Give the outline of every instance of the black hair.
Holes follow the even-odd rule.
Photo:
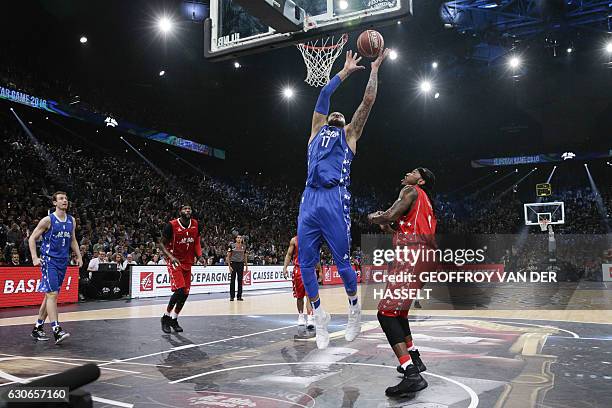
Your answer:
[[[420,174],[421,178],[426,182],[420,186],[426,193],[432,205],[433,210],[435,215],[436,209],[435,210],[434,192],[434,188],[436,180],[435,174],[430,170],[426,168],[422,167],[416,167]]]

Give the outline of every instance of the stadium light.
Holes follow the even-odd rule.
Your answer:
[[[173,26],[173,22],[168,17],[164,16],[160,18],[159,19],[157,23],[158,28],[162,33],[166,34],[170,32],[172,30]]]
[[[420,88],[421,92],[425,93],[429,93],[432,89],[432,84],[431,82],[427,80],[423,80],[420,84]]]
[[[521,65],[521,61],[519,57],[518,56],[514,56],[509,59],[509,65],[512,69],[516,69],[517,68]]]
[[[573,48],[572,47],[568,47],[566,51],[567,51],[568,54],[571,54],[573,52]]]
[[[161,70],[159,73],[160,78],[161,77],[165,75],[165,70]]]
[[[340,0],[338,4],[340,9],[342,10],[346,10],[347,9],[349,5],[347,0]]]
[[[237,61],[235,62],[234,63],[234,68],[237,69],[241,68],[241,64]]]
[[[88,38],[85,36],[81,36],[79,41],[80,41],[81,44],[86,44],[88,42]]]
[[[612,41],[611,41],[607,43],[605,48],[607,53],[610,54],[612,54]]]
[[[397,51],[392,49],[391,51],[390,49],[389,56],[390,60],[396,60],[398,58],[398,54]]]
[[[290,87],[285,87],[283,90],[283,96],[287,99],[292,99],[295,93],[294,90]]]
[[[433,69],[437,69],[438,67],[438,62],[434,61],[433,63],[432,61],[432,67]]]
[[[440,93],[438,92],[437,91],[434,95],[434,98],[437,99],[440,97]]]

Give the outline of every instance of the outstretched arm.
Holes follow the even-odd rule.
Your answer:
[[[407,186],[402,189],[398,198],[388,210],[375,212],[368,215],[368,220],[372,223],[382,225],[387,225],[398,219],[409,210],[418,196],[417,191],[411,186]]]
[[[389,50],[381,50],[381,52],[377,59],[372,63],[370,77],[361,103],[353,116],[351,123],[346,126],[346,131],[348,142],[354,153],[356,150],[356,143],[361,136],[364,127],[377,96],[378,80],[378,71],[382,63],[389,53]]]
[[[353,72],[358,70],[365,69],[365,67],[359,65],[361,58],[354,54],[349,50],[346,54],[345,64],[342,70],[329,81],[323,88],[320,94],[313,114],[311,132],[309,143],[310,143],[320,129],[325,123],[329,114],[330,100],[331,96],[342,82]]]

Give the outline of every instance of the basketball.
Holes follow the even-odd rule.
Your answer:
[[[359,35],[357,42],[357,47],[359,54],[368,58],[376,58],[384,47],[384,39],[382,35],[378,32],[374,30],[366,30]]]

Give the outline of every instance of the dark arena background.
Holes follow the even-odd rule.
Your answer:
[[[3,1],[0,10],[0,407],[213,407],[612,408],[612,2],[592,0],[184,0]],[[429,280],[407,302],[409,329],[397,344],[388,339],[393,330],[380,311],[389,281],[406,262],[380,255],[408,238],[410,248],[434,247],[454,255],[429,265],[426,276],[459,276],[458,281]],[[378,30],[388,51],[376,78],[376,61],[364,57],[331,97],[331,112],[342,112],[350,126],[321,130],[328,112],[316,104],[323,86],[350,63],[360,32]],[[330,140],[343,153],[332,187],[311,184],[335,158],[324,150]],[[320,287],[314,314],[298,314],[301,280],[311,296]],[[365,108],[371,109],[351,165],[349,147]],[[321,233],[307,248],[305,216],[314,212]],[[306,250],[320,255],[319,281],[305,263]],[[330,190],[344,192],[318,207],[308,198]],[[342,221],[339,241],[330,231],[336,203]],[[347,263],[358,286],[347,305]],[[412,193],[420,198],[398,212],[387,211],[408,202]],[[427,221],[416,205],[433,204]],[[343,257],[335,257],[339,243],[351,243]],[[178,268],[179,246],[189,253]],[[64,276],[53,290],[58,268]],[[418,379],[428,387],[408,388]],[[320,346],[327,329],[330,345]],[[59,317],[51,318],[56,301]],[[404,392],[389,390],[400,383]],[[326,329],[325,312],[332,314]]]

